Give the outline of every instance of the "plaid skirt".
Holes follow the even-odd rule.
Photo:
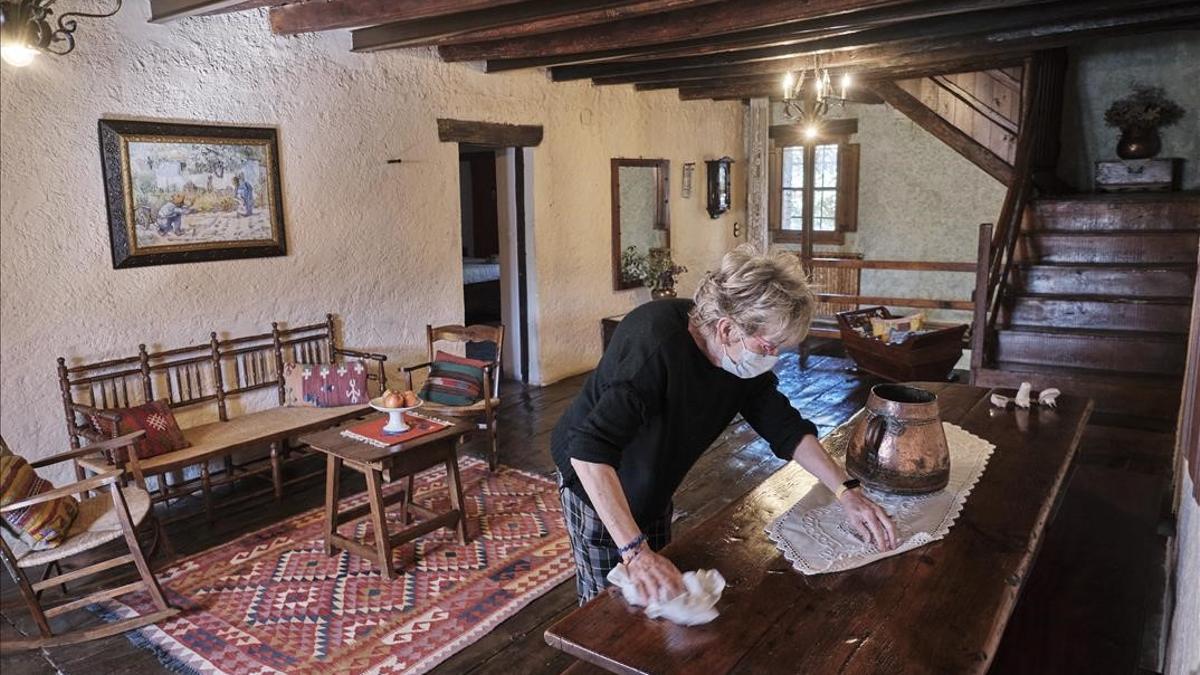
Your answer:
[[[585,501],[567,488],[560,486],[559,492],[576,568],[576,578],[578,601],[581,606],[600,593],[608,584],[606,576],[621,560],[619,548],[610,536],[596,511]],[[669,504],[665,512],[651,522],[643,525],[642,529],[652,550],[658,551],[670,542],[673,505]]]

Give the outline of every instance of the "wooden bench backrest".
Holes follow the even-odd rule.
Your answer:
[[[861,269],[852,268],[815,266],[810,269],[810,282],[816,292],[850,295],[858,295],[860,291]],[[817,302],[815,306],[814,317],[832,319],[839,313],[858,309],[858,305],[854,304],[826,302]],[[826,253],[822,252],[819,257],[828,258],[862,259],[862,254]]]
[[[138,345],[138,355],[67,367],[65,358],[58,358],[58,375],[72,447],[79,447],[80,438],[96,440],[97,436],[88,420],[75,409],[76,404],[102,409],[125,408],[164,398],[173,409],[213,404],[220,419],[228,421],[227,398],[262,389],[276,389],[281,406],[285,401],[284,364],[289,362],[309,364],[338,362],[347,352],[337,346],[333,314],[328,314],[324,322],[291,328],[281,328],[274,322],[270,333],[222,339],[213,331],[207,343],[154,352],[148,351],[145,345]],[[379,373],[368,372],[368,379],[382,383],[382,364]]]

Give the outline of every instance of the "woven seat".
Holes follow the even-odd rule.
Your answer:
[[[121,525],[113,500],[106,492],[80,501],[78,515],[71,525],[62,544],[54,548],[39,550],[31,550],[20,540],[6,537],[19,566],[25,568],[40,566],[88,550],[117,539],[123,536]],[[136,528],[144,519],[151,505],[149,493],[139,488],[130,486],[122,489],[133,524]]]
[[[201,463],[243,449],[265,445],[275,441],[296,436],[316,428],[325,427],[372,411],[368,406],[353,405],[326,408],[304,407],[278,407],[247,414],[222,422],[215,422],[182,430],[191,447],[139,460],[141,470],[147,474],[154,474]],[[100,473],[113,467],[103,455],[79,458],[79,464],[90,471]]]

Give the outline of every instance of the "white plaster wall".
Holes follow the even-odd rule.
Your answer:
[[[850,140],[861,145],[858,232],[847,233],[844,246],[818,246],[817,251],[860,251],[867,260],[904,260],[970,262],[975,261],[979,224],[997,219],[1006,190],[1003,185],[890,106],[849,104],[833,116],[858,119],[858,133]],[[860,285],[862,295],[969,300],[975,281],[971,273],[863,270]],[[969,313],[932,311],[932,316],[970,321]],[[772,109],[772,124],[788,123],[777,103]]]
[[[1120,131],[1104,125],[1104,112],[1113,101],[1128,95],[1134,82],[1163,87],[1168,95],[1186,109],[1185,117],[1175,125],[1160,130],[1163,147],[1159,157],[1184,157],[1183,189],[1200,189],[1200,86],[1197,82],[1200,70],[1200,30],[1177,31],[1097,40],[1073,47],[1069,52],[1059,173],[1066,181],[1082,191],[1091,191],[1093,183],[1095,161],[1117,159],[1115,149]]]
[[[1170,630],[1166,668],[1168,675],[1194,675],[1200,672],[1200,506],[1193,497],[1193,485],[1187,470],[1180,465],[1184,470],[1180,471],[1183,483],[1180,489],[1181,502],[1177,518],[1177,561],[1173,618]]]
[[[67,447],[54,372],[55,356],[93,359],[128,354],[141,342],[163,347],[199,342],[214,328],[239,334],[262,330],[270,321],[309,322],[332,310],[343,318],[345,343],[389,354],[392,369],[422,355],[424,324],[462,320],[458,147],[437,141],[436,117],[544,125],[545,141],[530,152],[531,291],[540,357],[534,381],[549,382],[593,367],[600,353],[599,320],[646,300],[646,291],[611,291],[609,161],[612,156],[670,158],[674,170],[685,162],[741,153],[741,111],[738,103],[682,103],[670,93],[634,93],[630,87],[596,88],[586,83],[552,84],[538,71],[489,76],[467,66],[442,64],[428,49],[353,55],[346,32],[285,38],[273,37],[261,11],[150,26],[146,3],[130,3],[114,19],[81,22],[76,52],[19,70],[5,65],[0,72],[0,430],[21,453],[39,457]],[[289,256],[112,271],[96,127],[101,116],[277,126],[279,133]],[[678,199],[678,177],[672,176],[672,237],[679,259],[694,270],[708,269],[733,242],[730,227],[740,211],[713,223],[704,212],[702,190],[690,200]],[[693,290],[698,271],[682,279],[682,291]]]

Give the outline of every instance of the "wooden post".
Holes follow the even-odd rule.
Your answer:
[[[335,331],[334,315],[328,312],[326,316],[327,332],[327,355],[329,364],[337,362]]]
[[[278,399],[280,405],[283,406],[286,402],[286,388],[284,375],[283,348],[282,340],[277,321],[272,323],[272,335],[277,373]]]
[[[987,315],[988,315],[990,257],[993,225],[989,223],[979,225],[979,233],[975,289],[973,295],[974,308],[971,344],[971,365],[970,380],[973,385],[978,377],[978,372],[984,365],[984,351],[986,347],[986,336],[988,329]]]
[[[148,352],[145,344],[139,344],[139,368],[141,372],[144,397],[144,402],[149,402],[154,401],[152,377]]]
[[[219,342],[216,331],[210,333],[210,342],[215,394],[217,398],[219,417],[220,421],[228,421],[220,358]]]

